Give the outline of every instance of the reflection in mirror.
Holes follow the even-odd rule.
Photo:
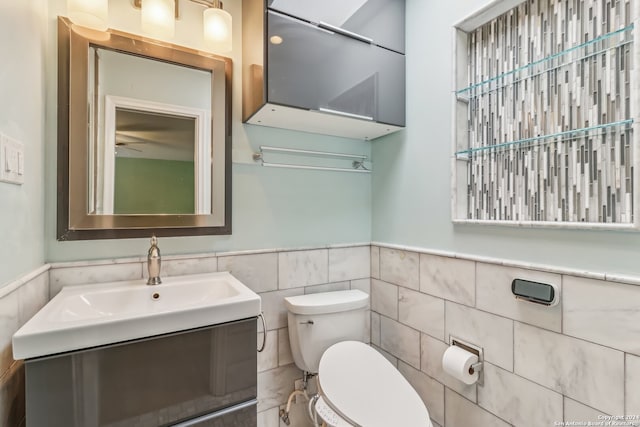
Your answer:
[[[77,29],[64,18],[59,18],[59,166],[58,239],[79,239],[141,237],[153,234],[160,236],[212,234],[230,234],[230,84],[231,60],[116,31],[96,32]]]
[[[115,149],[113,155],[115,162],[113,176],[105,175],[113,182],[113,194],[105,200],[104,213],[127,214],[195,214],[197,209],[195,196],[194,157],[195,118],[171,116],[139,111],[116,108],[115,121]],[[111,206],[106,204],[112,202]]]
[[[209,128],[211,105],[211,72],[175,65],[98,47],[91,45],[89,55],[89,73],[88,102],[93,114],[95,126],[89,137],[90,170],[88,186],[90,191],[88,213],[102,214],[211,214],[211,172],[206,160],[211,154],[211,141]],[[193,191],[200,189],[197,199]],[[190,170],[190,177],[184,174]]]

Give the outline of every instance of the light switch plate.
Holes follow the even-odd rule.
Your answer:
[[[3,134],[0,134],[0,181],[20,185],[24,183],[24,144]]]

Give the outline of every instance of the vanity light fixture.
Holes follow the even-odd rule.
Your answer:
[[[232,50],[232,17],[227,11],[223,10],[223,3],[219,0],[214,0],[210,1],[202,0],[191,0],[197,3],[207,6],[203,14],[203,35],[205,44],[209,49],[220,52],[228,52]]]
[[[232,17],[227,11],[223,10],[223,3],[219,0],[189,0],[206,7],[203,13],[203,37],[206,48],[215,52],[224,53],[232,50]],[[179,17],[179,0],[133,0],[134,7],[141,9],[141,29],[147,34],[165,39],[174,37],[175,31],[175,22]],[[101,31],[108,30],[108,0],[67,0],[67,13],[69,18],[74,24]]]
[[[143,0],[141,4],[141,29],[146,33],[163,38],[172,38],[175,33],[175,23],[177,2],[174,0]]]
[[[69,18],[74,24],[85,27],[101,31],[105,31],[108,27],[108,0],[67,0],[67,13]]]
[[[220,53],[232,51],[232,17],[227,11],[223,10],[223,3],[219,0],[189,0],[206,7],[203,13],[203,37],[206,48]],[[179,0],[134,0],[134,6],[141,9],[142,29],[149,34],[165,38],[173,38],[175,27],[175,20],[179,18]]]

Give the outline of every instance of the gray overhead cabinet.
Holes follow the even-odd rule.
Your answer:
[[[399,0],[265,0],[243,0],[243,121],[254,124],[362,139],[373,139],[400,129],[405,126],[405,67],[404,42],[405,0]]]

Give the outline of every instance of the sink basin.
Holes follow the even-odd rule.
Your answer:
[[[260,297],[227,272],[169,277],[163,278],[163,284],[148,287],[144,279],[103,284],[66,287],[19,330],[13,335],[13,354],[15,359],[26,359],[120,342],[217,324],[257,316],[261,310]]]

